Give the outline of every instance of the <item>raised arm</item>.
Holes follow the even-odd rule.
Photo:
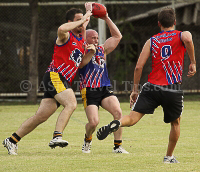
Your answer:
[[[108,16],[108,14],[105,15],[107,16],[100,18],[104,20],[105,20],[105,21],[109,28],[110,29],[111,37],[106,40],[103,46],[104,46],[104,50],[106,55],[108,55],[110,53],[116,48],[120,41],[122,37],[122,36],[118,28],[117,27]]]
[[[188,31],[184,31],[183,33],[182,31],[182,38],[181,38],[186,47],[187,52],[190,59],[190,62],[188,74],[188,75],[186,76],[191,77],[196,73],[196,63],[194,50],[194,46],[192,38],[192,34]]]
[[[87,19],[87,21],[83,24],[83,28],[84,28],[82,32],[83,38],[86,39],[86,28],[90,20],[90,15]],[[87,12],[88,11],[92,12],[92,4],[95,2],[86,2],[85,4],[86,14]]]
[[[85,23],[92,14],[91,11],[88,10],[84,16],[79,20],[75,21],[62,24],[58,29],[57,34],[58,35],[57,42],[58,44],[62,44],[66,42],[68,40],[69,36],[69,31]]]

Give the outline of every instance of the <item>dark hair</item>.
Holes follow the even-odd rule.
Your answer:
[[[170,7],[164,7],[166,8],[162,8],[160,12],[158,14],[158,20],[164,28],[168,28],[174,25],[175,19],[176,19],[176,15],[174,9]]]
[[[66,13],[66,22],[68,22],[68,20],[73,21],[75,16],[75,14],[80,13],[84,14],[82,13],[84,12],[80,9],[74,8],[69,9]]]

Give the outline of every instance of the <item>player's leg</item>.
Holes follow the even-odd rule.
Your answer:
[[[145,114],[134,111],[130,111],[130,114],[128,115],[124,115],[120,120],[120,126],[123,127],[129,127],[135,125]]]
[[[156,102],[160,102],[155,100],[151,97],[155,97],[156,93],[157,95],[156,91],[150,91],[155,89],[151,88],[154,86],[147,83],[142,87],[142,90],[132,110],[129,115],[127,115],[123,116],[120,120],[115,120],[106,126],[101,127],[97,132],[97,138],[100,140],[102,140],[106,138],[110,133],[114,132],[119,129],[120,125],[122,127],[126,127],[131,126],[135,124],[146,114],[153,114],[153,113],[155,109],[159,104]]]
[[[46,99],[42,99],[42,100],[38,109],[38,110],[35,115],[31,117],[24,122],[22,124],[19,128],[15,133],[13,133],[11,137],[6,139],[3,141],[3,145],[8,149],[8,154],[13,155],[17,155],[17,144],[24,136],[28,134],[32,131],[40,124],[47,120],[56,110],[57,108],[57,104],[55,100],[56,99],[50,98],[44,98]]]
[[[74,93],[72,89],[70,88],[67,89],[55,95],[54,98],[64,107],[60,114],[59,115],[56,124],[54,133],[53,138],[50,142],[49,145],[51,148],[55,148],[56,146],[63,147],[67,146],[68,144],[68,142],[64,140],[62,140],[62,134],[66,126],[67,125],[72,114],[76,108],[77,104],[76,98]]]
[[[122,117],[122,111],[120,107],[120,104],[116,96],[112,95],[112,96],[107,97],[102,100],[101,104],[102,108],[103,108],[109,112],[110,113],[111,113],[115,121],[116,120],[120,120]],[[114,133],[114,138],[117,140],[121,140],[122,138],[122,128],[121,128],[115,132]]]
[[[120,127],[129,127],[135,125],[145,114],[133,111],[131,111],[129,115],[127,115],[123,116],[120,120],[114,120],[109,124],[98,129],[97,133],[97,137],[99,140],[103,140],[104,139],[110,134],[113,132],[117,131]]]
[[[164,121],[165,123],[169,123],[171,124],[171,128],[169,136],[169,141],[166,156],[164,156],[164,163],[179,163],[179,162],[173,155],[174,150],[178,141],[180,134],[180,115],[182,114],[183,106],[183,92],[180,87],[182,86],[179,84],[174,84],[172,85],[166,86],[165,89],[162,89],[163,101],[162,105],[164,113]]]
[[[56,99],[50,98],[45,98],[47,99],[42,99],[42,100],[38,109],[38,110],[35,115],[26,120],[20,127],[16,132],[17,135],[22,138],[23,137],[32,131],[40,124],[44,122],[55,112],[57,108],[57,104],[55,100]]]
[[[87,106],[85,110],[88,121],[88,122],[85,127],[86,129],[86,135],[88,138],[92,137],[92,135],[96,128],[99,122],[98,109],[99,108],[95,105],[91,105]]]
[[[62,106],[63,104],[64,109],[62,111],[59,115],[57,121],[55,129],[56,131],[63,132],[63,131],[65,128],[72,114],[76,108],[77,104],[76,98],[74,93],[72,89],[70,89],[70,88],[66,90],[54,96],[56,97],[54,97]]]
[[[55,148],[57,146],[64,147],[68,145],[68,142],[64,140],[62,140],[62,133],[68,122],[71,115],[75,109],[77,104],[75,96],[73,91],[67,80],[60,74],[53,72],[46,72],[43,79],[46,90],[46,91],[48,94],[47,96],[54,98],[59,105],[61,104],[64,108],[60,114],[59,115],[56,124],[55,130],[53,134],[53,139],[50,141],[49,145],[51,148]]]
[[[101,94],[100,90],[99,89],[95,89],[91,88],[87,87],[89,88],[84,88],[81,90],[82,100],[85,110],[88,121],[88,122],[85,126],[86,131],[84,141],[82,148],[82,152],[85,153],[90,153],[92,141],[92,135],[96,128],[99,122],[98,110],[100,102]]]
[[[88,122],[85,126],[86,132],[84,140],[84,143],[82,147],[82,152],[85,153],[90,153],[92,142],[92,135],[94,132],[99,122],[98,111],[98,106],[94,105],[88,105],[85,110],[88,121]]]
[[[174,121],[171,122],[171,129],[169,137],[169,142],[167,151],[166,156],[172,156],[174,150],[177,142],[179,138],[180,134],[180,117],[178,118]]]
[[[103,99],[101,103],[101,106],[106,110],[113,115],[114,120],[119,120],[122,116],[122,111],[120,107],[120,104],[116,96],[112,95],[110,96],[109,96]],[[116,153],[129,153],[121,146],[122,144],[122,129],[121,127],[115,132],[114,133],[114,147],[113,152]]]
[[[167,163],[178,163],[180,162],[176,159],[177,158],[173,156],[173,153],[175,148],[180,135],[180,117],[176,119],[177,120],[171,122],[171,128],[169,136],[169,140],[166,156],[164,156],[164,161],[162,162]]]

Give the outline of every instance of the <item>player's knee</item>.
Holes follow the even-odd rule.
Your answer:
[[[122,110],[121,109],[117,109],[114,113],[114,119],[117,120],[121,119],[122,117]]]
[[[91,122],[90,127],[95,129],[96,128],[98,124],[96,123],[92,123]]]
[[[76,109],[77,105],[77,101],[75,100],[73,100],[69,102],[68,103],[64,105],[63,104],[64,108],[71,109],[69,110],[74,111]]]
[[[175,126],[179,126],[180,124],[180,118],[178,118],[170,123],[172,124],[170,125]]]
[[[90,122],[90,127],[92,128],[96,128],[99,123],[99,120],[92,120],[94,121]]]
[[[46,121],[49,117],[49,116],[40,115],[36,114],[36,115],[32,117],[34,118],[33,121],[34,121],[38,124],[40,124]]]
[[[72,103],[71,108],[73,111],[77,108],[77,101],[76,100]]]

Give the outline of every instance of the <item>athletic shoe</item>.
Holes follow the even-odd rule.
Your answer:
[[[9,138],[6,138],[2,143],[4,146],[5,147],[7,148],[9,156],[10,155],[17,155],[17,151],[18,147],[17,144],[15,144],[9,141]]]
[[[84,143],[82,147],[82,152],[85,153],[90,153],[91,145],[92,145],[92,141],[90,142],[86,142],[84,138]]]
[[[164,158],[163,162],[166,163],[180,163],[177,159],[176,161],[176,156],[175,158],[172,154],[172,156],[164,156]]]
[[[49,144],[49,145],[52,149],[56,147],[57,146],[62,147],[62,148],[67,146],[68,144],[68,142],[64,140],[63,141],[61,137],[57,137],[53,139],[52,139]]]
[[[129,154],[129,152],[128,152],[121,146],[120,145],[117,149],[113,149],[113,151],[111,152],[116,153],[122,153]]]
[[[100,128],[99,130],[98,128],[97,135],[96,133],[98,139],[101,140],[105,139],[107,136],[113,132],[117,131],[119,129],[120,125],[120,121],[116,120],[113,121],[109,124]]]

